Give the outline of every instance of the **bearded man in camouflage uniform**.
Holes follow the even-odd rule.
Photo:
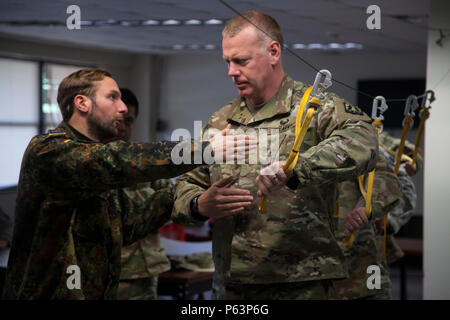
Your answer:
[[[259,131],[259,146],[265,145],[261,137],[267,133],[268,145],[275,146],[275,151],[267,153],[267,159],[273,159],[278,151],[281,162],[277,161],[264,169],[268,173],[257,175],[263,164],[232,164],[204,166],[180,177],[176,183],[173,217],[180,224],[215,218],[213,233],[213,257],[215,265],[213,288],[213,297],[217,299],[327,299],[329,280],[346,276],[342,252],[335,239],[332,228],[333,209],[337,199],[337,182],[354,178],[374,168],[378,149],[376,134],[368,116],[344,100],[331,93],[326,95],[322,108],[313,118],[300,150],[300,156],[293,172],[286,174],[280,167],[287,158],[294,142],[296,116],[299,104],[308,85],[292,79],[284,73],[281,61],[283,38],[279,25],[273,18],[258,12],[248,12],[231,20],[222,32],[223,59],[228,63],[228,72],[239,92],[239,97],[212,115],[204,129],[204,137],[226,128]],[[267,211],[258,212],[258,203],[264,195],[268,195]],[[248,197],[239,203],[229,203],[238,195]]]
[[[127,197],[122,188],[138,183],[176,176],[199,165],[193,164],[175,165],[171,156],[172,150],[179,142],[138,143],[119,141],[104,143],[116,137],[127,108],[121,99],[119,88],[109,72],[102,69],[84,69],[73,73],[63,80],[58,89],[58,101],[64,120],[56,129],[33,138],[25,151],[19,181],[15,215],[15,225],[4,290],[4,299],[115,299],[120,273],[122,244],[129,244],[155,230],[169,219],[173,203],[173,195],[170,189],[157,190],[151,197],[141,201]],[[199,148],[210,147],[209,141],[202,144],[185,141],[192,163]],[[219,154],[230,145],[226,137],[218,143],[212,139],[212,151]],[[233,136],[231,145],[236,144]]]
[[[122,265],[117,297],[121,300],[153,300],[157,299],[158,274],[170,270],[170,262],[167,257],[162,246],[159,234],[156,231],[148,234],[145,238],[139,240],[128,246],[122,248]],[[126,104],[128,110],[124,117],[124,120],[120,129],[120,138],[124,141],[130,141],[139,109],[139,103],[135,95],[131,90],[124,88],[120,88],[122,101]],[[161,179],[151,182],[138,184],[132,187],[125,188],[124,192],[128,197],[144,201],[148,198],[152,197],[155,192],[161,189],[167,189],[171,190],[175,183],[170,179]]]

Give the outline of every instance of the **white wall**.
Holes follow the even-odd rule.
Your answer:
[[[443,47],[439,47],[435,42],[439,38],[439,34],[434,31],[429,31],[428,39],[427,86],[435,90],[437,100],[433,104],[430,118],[427,124],[425,135],[425,149],[424,210],[424,299],[450,299],[450,197],[449,186],[450,180],[449,161],[450,155],[448,139],[450,135],[450,110],[449,106],[450,96],[450,74],[446,76],[438,86],[433,88],[445,75],[450,68],[450,38],[448,37],[444,40]],[[432,0],[430,7],[429,26],[450,29],[450,2],[446,0]]]

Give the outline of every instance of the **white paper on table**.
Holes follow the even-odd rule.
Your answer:
[[[188,255],[196,253],[205,252],[212,253],[212,241],[192,242],[180,241],[166,238],[161,236],[161,241],[165,251],[165,254],[171,256],[184,255]]]

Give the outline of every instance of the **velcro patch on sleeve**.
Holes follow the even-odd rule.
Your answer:
[[[344,121],[346,119],[350,119],[360,121],[365,121],[370,122],[371,120],[369,116],[365,113],[358,107],[351,104],[343,99],[339,98],[334,98],[334,100],[336,104],[336,110],[340,121]]]

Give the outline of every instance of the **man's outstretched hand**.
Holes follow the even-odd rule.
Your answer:
[[[198,210],[201,215],[212,218],[218,218],[238,212],[243,211],[245,207],[252,205],[253,198],[248,190],[236,188],[226,188],[232,182],[234,177],[228,177],[213,184],[202,194],[198,197]]]

